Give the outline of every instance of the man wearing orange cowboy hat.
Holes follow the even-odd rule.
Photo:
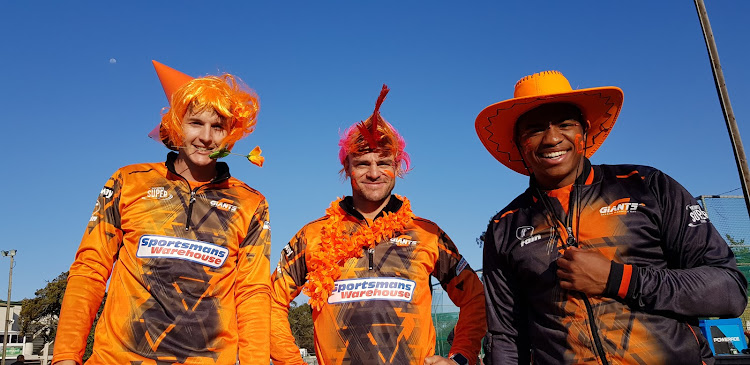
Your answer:
[[[409,156],[404,150],[405,142],[395,129],[380,116],[379,108],[389,90],[384,84],[373,114],[365,121],[354,125],[346,131],[339,142],[342,171],[351,181],[352,194],[331,204],[325,216],[304,226],[282,251],[280,262],[272,278],[272,332],[271,355],[275,365],[304,364],[291,332],[287,319],[289,303],[302,291],[310,297],[315,333],[315,350],[319,363],[324,365],[343,364],[434,364],[455,365],[474,364],[480,349],[480,342],[486,331],[483,289],[479,279],[447,235],[434,223],[413,215],[408,198],[392,194],[396,176],[402,177],[409,169]],[[431,296],[430,276],[436,277],[460,312],[449,359],[434,355],[436,335],[431,316]]]
[[[172,150],[165,163],[145,163],[126,166],[116,171],[102,189],[70,271],[55,341],[53,364],[81,364],[90,328],[96,316],[109,279],[106,303],[96,326],[93,352],[86,364],[237,364],[268,364],[270,325],[270,282],[268,278],[270,238],[267,204],[263,195],[230,175],[227,164],[216,161],[216,157],[228,154],[235,142],[253,131],[259,106],[257,97],[232,75],[210,76],[195,79],[154,61],[155,67],[171,106],[163,115],[155,136]],[[257,152],[247,158],[259,166],[263,161]]]
[[[538,364],[693,364],[714,363],[708,343],[697,328],[699,317],[737,317],[745,310],[747,281],[738,270],[732,252],[709,221],[704,211],[684,188],[661,171],[651,167],[632,165],[592,165],[588,160],[610,132],[622,106],[623,94],[619,88],[607,87],[573,90],[561,72],[547,71],[525,77],[516,84],[514,98],[486,107],[476,119],[476,130],[484,146],[499,161],[516,172],[530,176],[530,187],[491,220],[484,239],[484,276],[488,314],[487,359],[493,364],[533,363]]]

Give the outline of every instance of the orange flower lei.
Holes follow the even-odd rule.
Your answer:
[[[355,233],[350,233],[344,223],[345,220],[350,219],[339,205],[340,199],[335,200],[327,210],[325,214],[329,217],[322,229],[321,236],[321,249],[311,252],[310,257],[307,263],[308,268],[307,281],[303,288],[304,293],[310,297],[309,304],[318,310],[327,302],[328,298],[334,287],[334,281],[340,278],[342,267],[348,259],[363,257],[363,248],[372,248],[378,243],[393,236],[396,232],[404,230],[414,216],[411,210],[409,200],[396,194],[397,198],[403,202],[402,207],[396,212],[386,213],[381,217],[374,220],[372,225],[362,225]]]

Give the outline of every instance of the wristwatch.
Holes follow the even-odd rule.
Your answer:
[[[459,353],[456,353],[449,357],[449,358],[455,362],[459,365],[468,365],[469,363],[468,359],[466,357]]]

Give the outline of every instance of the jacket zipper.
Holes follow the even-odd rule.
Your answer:
[[[196,200],[195,195],[196,195],[196,191],[201,187],[203,186],[199,186],[192,190],[191,189],[189,204],[187,212],[187,217],[185,225],[185,231],[189,231],[190,229],[191,218],[193,207],[193,205]]]
[[[580,293],[586,308],[589,324],[595,347],[596,353],[601,360],[602,365],[609,365],[608,361],[600,339],[593,312],[589,299],[586,294]],[[579,202],[576,199],[580,193],[575,191],[575,184],[569,198],[568,210],[566,218],[567,223],[566,228],[568,236],[563,246],[566,249],[572,246],[579,247],[579,243],[575,237],[572,227],[574,222],[573,219],[574,213]],[[557,217],[552,209],[553,209],[549,203],[550,207],[545,207],[554,215],[553,219],[557,222],[562,223]],[[539,194],[541,199],[546,199],[547,197],[541,195],[542,193]]]
[[[586,309],[594,342],[597,352],[601,360],[603,365],[608,365],[604,350],[599,336],[597,327],[594,321],[595,320],[592,308],[588,298],[585,293],[581,293],[581,296],[584,302]]]
[[[588,297],[585,293],[581,293],[581,296],[584,302],[589,320],[589,324],[597,353],[601,360],[603,365],[609,365],[606,355],[602,345],[601,339],[599,335],[590,301]],[[569,211],[567,217],[567,227],[566,227],[568,235],[566,245],[571,246],[579,247],[578,241],[575,236],[572,228],[574,221],[573,219],[575,210],[580,202],[575,199],[579,193],[574,191],[571,191],[569,206]]]
[[[368,254],[369,270],[373,270],[374,264],[374,249],[372,248],[368,248],[367,251]]]

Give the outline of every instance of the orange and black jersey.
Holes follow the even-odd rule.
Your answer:
[[[745,309],[747,282],[737,268],[732,252],[709,221],[704,211],[682,186],[660,171],[650,167],[629,165],[592,165],[587,161],[577,186],[544,192],[535,188],[532,176],[531,187],[492,219],[487,230],[484,252],[484,277],[488,315],[488,338],[485,349],[490,364],[529,363],[531,357],[536,364],[699,364],[712,356],[706,340],[697,329],[697,317],[738,316]],[[581,293],[561,289],[556,273],[556,261],[570,242],[582,248],[598,250],[612,261],[607,289],[602,296],[587,296]],[[567,225],[578,242],[568,241]],[[578,198],[567,199],[568,193]]]
[[[242,182],[230,176],[227,164],[217,163],[217,177],[204,185],[192,185],[174,171],[175,153],[169,153],[166,163],[148,163],[126,166],[114,173],[101,192],[70,271],[56,338],[53,361],[71,359],[81,363],[88,333],[104,295],[107,281],[111,277],[106,303],[96,328],[93,354],[86,364],[235,364],[238,359],[244,364],[267,364],[269,356],[270,310],[269,252],[270,244],[270,225],[265,197]]]
[[[461,309],[451,353],[460,353],[469,359],[476,359],[480,348],[480,342],[486,331],[483,289],[478,277],[459,253],[450,238],[435,224],[427,220],[414,217],[404,230],[376,245],[372,251],[365,250],[363,257],[349,259],[342,268],[342,275],[336,282],[334,292],[320,310],[313,310],[316,355],[322,365],[359,364],[423,364],[425,356],[433,356],[436,336],[431,317],[431,295],[430,276],[436,277],[451,299]],[[306,261],[310,253],[327,244],[321,241],[321,230],[329,217],[325,216],[304,226],[282,251],[280,262],[272,278],[272,335],[271,354],[274,364],[304,364],[292,336],[287,318],[289,303],[300,293],[308,272]],[[351,233],[368,223],[353,207],[351,197],[346,197],[339,205],[352,219],[345,220]],[[399,211],[403,203],[392,195],[389,203],[375,220],[385,212]]]

